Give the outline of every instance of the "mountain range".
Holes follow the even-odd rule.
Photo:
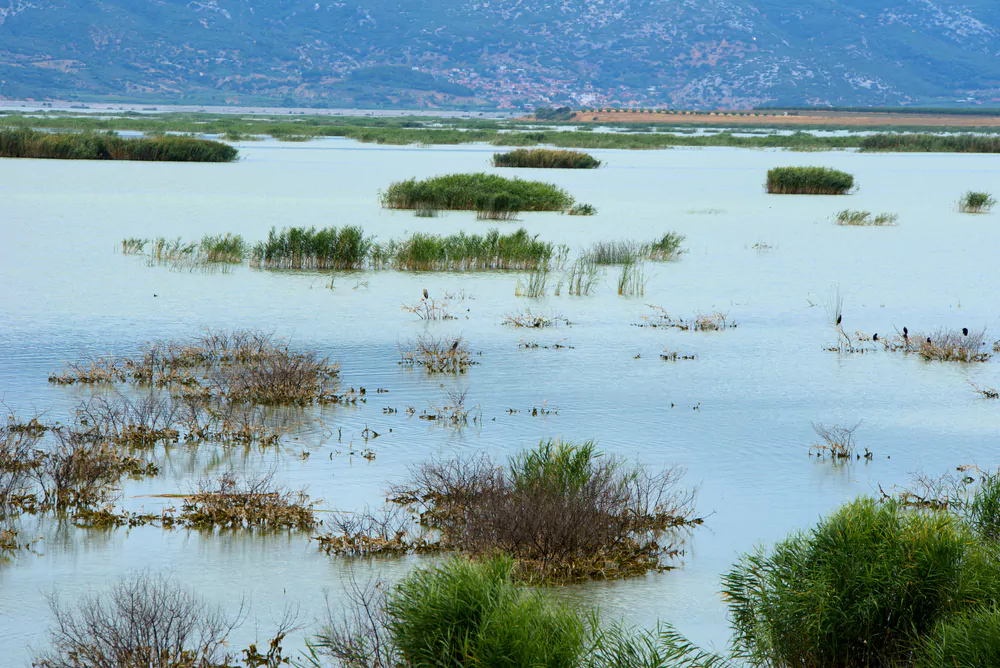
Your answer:
[[[1000,99],[1000,1],[985,0],[494,0],[0,0],[0,97],[10,99],[255,104],[295,106],[520,108],[534,106],[662,106],[692,108],[806,104],[845,106],[990,104]]]

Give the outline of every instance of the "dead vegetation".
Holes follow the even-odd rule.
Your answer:
[[[316,523],[314,505],[304,490],[294,491],[275,482],[273,470],[257,476],[238,475],[230,471],[215,479],[202,480],[195,491],[187,497],[181,508],[180,518],[187,526],[200,529],[255,530],[311,530]]]
[[[709,314],[696,314],[694,318],[690,319],[677,318],[670,316],[665,308],[651,304],[647,304],[648,308],[652,310],[651,314],[641,316],[641,322],[635,324],[639,327],[664,328],[673,328],[683,331],[697,331],[701,332],[714,331],[722,331],[738,327],[737,321],[728,320],[728,313],[716,312]]]
[[[400,343],[398,347],[400,358],[399,365],[424,368],[428,373],[465,373],[469,368],[477,363],[473,359],[467,343],[461,336],[453,338],[447,337],[439,337],[426,333],[419,336],[414,340]]]
[[[848,427],[837,425],[828,428],[819,422],[812,425],[815,432],[820,439],[820,443],[814,443],[810,448],[809,455],[822,459],[829,459],[834,461],[857,460],[863,458],[867,461],[872,459],[872,453],[865,447],[863,455],[857,452],[858,445],[855,438],[855,432],[860,427],[861,421]]]
[[[432,461],[412,470],[409,482],[391,489],[389,502],[418,517],[418,522],[392,508],[336,517],[319,540],[323,549],[331,554],[398,554],[436,550],[476,555],[507,554],[517,559],[520,578],[530,581],[562,582],[629,577],[667,568],[669,560],[681,553],[679,529],[702,523],[694,514],[694,491],[679,488],[683,471],[674,467],[655,473],[598,452],[593,441],[579,444],[551,440],[502,464],[484,455]]]
[[[986,362],[992,355],[987,346],[984,330],[975,331],[964,328],[960,330],[940,329],[933,334],[911,333],[904,327],[903,332],[897,331],[894,335],[879,339],[885,350],[892,352],[915,353],[927,361],[937,361],[971,363]]]
[[[571,322],[566,318],[559,314],[554,312],[548,314],[532,312],[531,309],[523,309],[516,312],[507,314],[500,324],[520,328],[525,328],[538,329],[560,325],[571,326]]]

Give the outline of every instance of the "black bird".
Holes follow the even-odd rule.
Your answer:
[[[876,342],[878,341],[878,335],[876,332],[873,336],[873,341]]]
[[[969,331],[968,328],[964,327],[962,329],[963,336],[968,336]]]
[[[907,327],[904,326],[903,331],[904,339],[907,339],[908,337],[908,331]]]
[[[931,344],[932,342],[931,337],[927,337],[926,341],[927,341],[928,344]]]
[[[427,289],[425,287],[423,290],[423,295],[424,299],[425,299],[429,298],[429,294]]]
[[[457,339],[453,344],[451,348],[452,351],[454,351],[457,349],[459,342]]]
[[[840,314],[839,313],[836,321],[836,325],[841,325],[842,319],[842,315]]]

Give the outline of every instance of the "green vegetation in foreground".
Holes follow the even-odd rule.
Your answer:
[[[493,167],[548,168],[575,169],[592,169],[601,166],[601,161],[586,153],[575,151],[539,148],[537,149],[518,149],[503,153],[495,153],[492,159]]]
[[[996,204],[996,199],[992,197],[989,193],[973,191],[969,190],[959,199],[958,208],[961,213],[987,213],[991,211]]]
[[[971,667],[989,664],[938,662],[935,657],[971,656],[999,650],[997,629],[976,638],[965,633],[994,619],[1000,595],[1000,565],[995,541],[975,531],[959,513],[911,508],[896,500],[878,501],[863,498],[846,505],[808,532],[796,534],[777,544],[771,551],[745,555],[724,579],[723,592],[729,602],[736,655],[753,666],[868,666]],[[985,487],[979,493],[997,497],[996,485]]]
[[[721,664],[722,658],[693,649],[665,623],[654,632],[638,630],[617,623],[602,627],[595,612],[559,602],[545,590],[533,590],[515,582],[513,560],[500,556],[477,561],[454,558],[438,566],[418,567],[395,587],[356,589],[351,595],[354,605],[342,619],[332,619],[326,628],[309,642],[311,665],[348,665],[363,668],[402,668],[410,665],[431,668],[516,667],[545,668],[703,668]]]
[[[767,175],[766,192],[774,194],[801,194],[824,195],[839,195],[848,194],[855,184],[853,176],[843,171],[821,167],[780,167],[769,170]]]
[[[118,160],[186,162],[234,162],[238,156],[238,151],[231,146],[217,141],[187,137],[125,138],[109,132],[51,133],[26,129],[8,129],[0,129],[0,157],[17,158],[35,158],[77,160]]]
[[[381,197],[382,206],[387,208],[402,209],[472,210],[481,211],[495,209],[501,199],[505,210],[534,211],[564,211],[573,204],[573,198],[553,184],[517,179],[510,179],[493,174],[475,173],[440,176],[418,181],[414,179],[392,183]]]

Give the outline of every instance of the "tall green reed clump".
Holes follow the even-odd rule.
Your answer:
[[[685,252],[681,245],[685,239],[685,236],[674,232],[669,232],[650,243],[647,252],[647,257],[652,260],[657,261],[666,261],[675,259]]]
[[[372,251],[373,264],[377,266],[391,266],[402,270],[435,271],[500,270],[531,270],[546,266],[553,255],[554,249],[551,243],[539,240],[522,228],[513,233],[503,235],[496,229],[491,229],[484,235],[462,233],[445,236],[422,233],[415,233],[404,240],[393,240],[386,244],[376,246]]]
[[[548,290],[549,268],[545,265],[537,268],[524,277],[518,279],[515,291],[515,296],[522,296],[530,298],[540,298],[545,296]]]
[[[766,192],[773,194],[792,194],[839,195],[848,194],[854,186],[854,177],[848,173],[838,170],[820,167],[780,167],[769,170],[767,175]]]
[[[227,233],[218,235],[204,235],[199,244],[199,253],[204,262],[237,264],[242,263],[250,251],[249,245],[241,235]]]
[[[346,226],[341,228],[287,228],[279,232],[272,228],[266,242],[260,242],[254,246],[251,256],[251,266],[267,269],[346,270],[361,269],[365,264],[373,245],[372,239],[365,236],[361,227]]]
[[[596,262],[585,256],[577,259],[571,264],[557,284],[555,290],[557,296],[561,295],[564,285],[568,295],[579,296],[586,296],[591,294],[597,286],[599,274],[599,268]]]
[[[519,211],[562,211],[573,205],[573,198],[555,185],[541,182],[507,178],[493,174],[475,173],[439,176],[419,181],[412,179],[393,183],[381,194],[381,203],[384,208],[408,209],[479,210],[491,198],[502,194],[519,202]]]
[[[942,622],[923,641],[917,651],[913,665],[917,668],[979,668],[987,666],[1000,666],[1000,609],[995,604],[978,608],[949,618]]]
[[[867,152],[887,151],[892,152],[946,152],[969,153],[1000,153],[1000,137],[980,134],[948,134],[950,135],[881,133],[864,137],[860,143],[860,150]]]
[[[221,142],[189,137],[166,136],[151,138],[123,138],[112,132],[50,133],[24,128],[0,128],[0,157],[97,160],[169,161],[176,162],[234,162],[238,157],[238,151],[233,147]]]
[[[641,259],[631,259],[621,264],[621,269],[617,284],[617,291],[620,296],[640,296],[644,295],[644,289],[649,280],[644,271],[645,268],[644,263]]]
[[[995,547],[980,539],[958,516],[941,512],[911,510],[896,501],[879,502],[863,498],[841,508],[808,532],[796,534],[777,544],[772,550],[744,556],[723,580],[723,591],[729,601],[735,654],[752,665],[842,667],[911,665],[905,659],[939,623],[983,606],[994,606],[1000,599],[1000,565]]]
[[[504,153],[495,153],[492,159],[493,167],[544,168],[585,169],[597,168],[601,165],[601,161],[586,153],[578,151],[542,148],[526,149],[521,148]]]
[[[400,665],[425,666],[530,666],[542,668],[576,668],[585,648],[588,627],[585,618],[571,607],[555,603],[540,593],[515,584],[513,580],[515,561],[506,557],[497,557],[478,563],[455,559],[439,566],[416,570],[399,584],[387,600],[388,629],[401,658]]]
[[[970,190],[963,194],[958,203],[958,208],[961,213],[986,213],[992,210],[996,203],[996,199],[992,197],[989,193],[973,191]]]
[[[523,208],[521,199],[505,191],[494,194],[477,196],[475,205],[478,220],[514,220]]]

